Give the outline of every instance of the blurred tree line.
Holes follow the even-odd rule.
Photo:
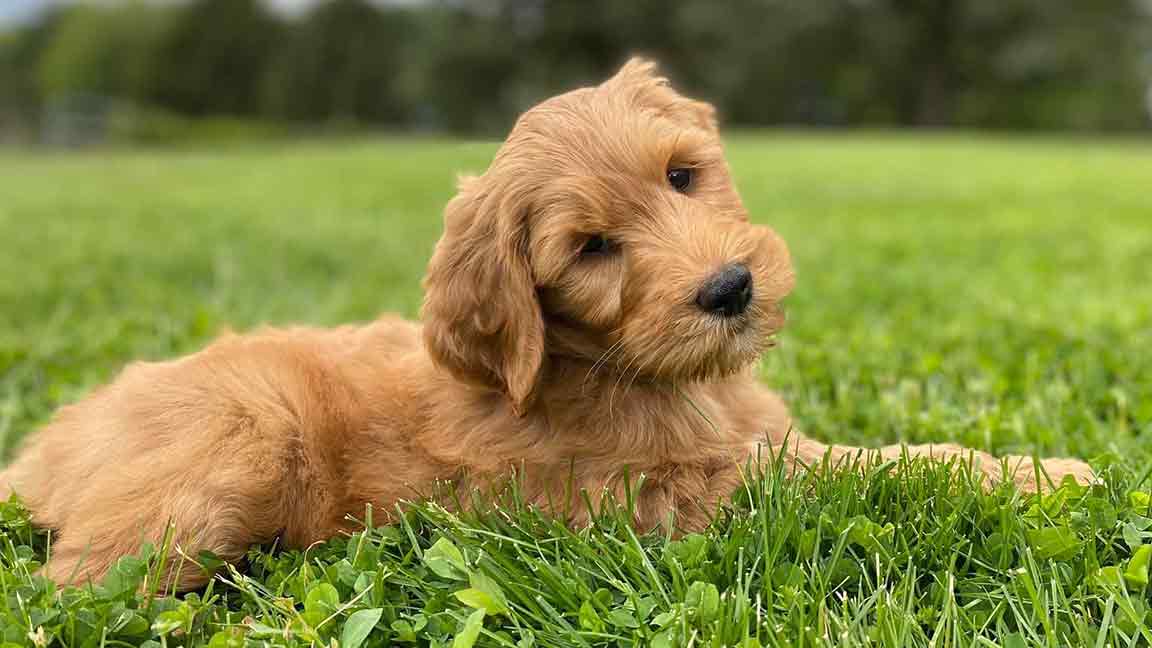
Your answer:
[[[360,0],[328,0],[291,19],[271,12],[260,0],[192,0],[174,5],[139,1],[56,6],[35,23],[0,35],[0,129],[34,131],[52,107],[89,98],[144,123],[181,123],[209,118],[315,127],[426,128],[485,133],[504,131],[520,110],[557,91],[602,79],[632,51],[656,56],[676,82],[717,104],[728,122],[737,124],[910,125],[1032,129],[1131,130],[1147,126],[1152,62],[1152,3],[1147,0],[656,0],[496,0],[383,3]]]

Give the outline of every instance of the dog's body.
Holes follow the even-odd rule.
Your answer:
[[[119,556],[135,551],[143,538],[158,539],[171,519],[186,549],[209,549],[227,559],[239,558],[249,545],[279,535],[286,546],[300,547],[331,537],[348,525],[347,514],[363,515],[365,502],[386,516],[396,501],[427,493],[438,479],[481,488],[517,469],[526,492],[542,504],[569,505],[576,520],[585,514],[580,488],[595,496],[605,486],[619,493],[625,473],[647,475],[638,498],[638,524],[650,528],[677,509],[683,526],[700,527],[717,502],[739,484],[739,471],[757,439],[786,430],[784,405],[750,376],[688,386],[684,395],[647,384],[618,385],[618,373],[590,373],[592,362],[556,362],[540,385],[536,405],[522,417],[514,415],[502,394],[461,383],[434,364],[422,347],[418,326],[389,317],[364,327],[276,330],[223,338],[197,354],[171,362],[132,364],[111,384],[80,403],[64,408],[55,421],[36,436],[9,474],[40,525],[59,530],[49,571],[53,577],[66,578],[87,553],[80,575],[100,574]],[[182,574],[184,586],[195,586],[203,576],[194,566]],[[684,399],[714,417],[710,424]]]
[[[621,493],[625,476],[645,475],[636,503],[637,526],[647,529],[670,519],[680,528],[697,529],[737,486],[748,458],[782,447],[789,458],[808,464],[854,451],[805,439],[792,431],[784,403],[755,379],[755,362],[783,321],[779,305],[794,283],[787,248],[770,229],[751,225],[728,176],[710,106],[677,95],[642,62],[632,61],[607,83],[556,97],[524,114],[484,177],[466,180],[445,213],[445,232],[429,265],[422,326],[388,316],[368,325],[324,330],[298,328],[225,336],[200,352],[177,361],[131,365],[115,381],[62,412],[32,439],[0,480],[0,497],[11,487],[26,501],[37,523],[58,532],[46,573],[55,578],[82,580],[103,574],[119,556],[162,538],[170,522],[185,556],[207,549],[228,560],[239,559],[249,545],[279,537],[287,546],[302,547],[343,530],[369,503],[386,515],[396,502],[428,491],[441,480],[467,487],[491,485],[515,469],[529,499],[561,505],[577,524],[588,517],[580,491]],[[1044,467],[1052,478],[1091,478],[1089,466],[1071,460],[1049,460]],[[174,586],[184,589],[204,583],[203,571],[186,565]],[[1035,488],[1031,463],[1021,458],[1011,464],[1021,485]],[[968,455],[956,446],[908,447],[910,454]],[[1000,463],[977,451],[976,462],[989,476],[1000,476]]]

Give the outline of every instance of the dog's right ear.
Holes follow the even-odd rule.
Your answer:
[[[653,60],[642,56],[633,56],[624,62],[614,75],[604,83],[623,85],[650,84],[664,86],[670,85],[668,79],[658,72],[659,65]]]
[[[622,65],[618,71],[600,86],[629,93],[642,103],[659,108],[671,117],[685,122],[714,133],[718,131],[718,126],[715,108],[709,103],[684,97],[671,87],[669,79],[660,73],[658,64],[654,61],[643,57],[632,57]]]
[[[529,263],[527,244],[527,194],[512,182],[499,183],[488,175],[478,178],[461,178],[459,193],[445,207],[444,232],[433,253],[424,282],[425,297],[422,312],[424,342],[433,360],[460,380],[505,391],[516,413],[522,416],[531,402],[544,359],[544,324]]]

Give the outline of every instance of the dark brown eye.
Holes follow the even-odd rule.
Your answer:
[[[687,191],[691,184],[693,175],[691,168],[672,168],[667,171],[667,179],[670,185],[677,191],[682,193]]]
[[[596,255],[606,253],[610,248],[610,243],[603,235],[592,235],[587,240],[580,250],[581,255]]]

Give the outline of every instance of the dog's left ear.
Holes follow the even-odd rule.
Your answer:
[[[505,186],[488,176],[462,179],[459,191],[445,209],[444,232],[433,253],[424,282],[425,297],[422,312],[425,345],[434,361],[460,380],[505,391],[517,415],[523,415],[531,403],[544,360],[544,323],[528,258],[527,195],[512,186]]]
[[[659,73],[659,66],[654,61],[641,57],[632,57],[614,75],[602,84],[602,86],[631,93],[642,103],[656,107],[672,118],[715,133],[718,129],[716,110],[710,103],[685,97],[672,88],[670,81]]]

